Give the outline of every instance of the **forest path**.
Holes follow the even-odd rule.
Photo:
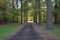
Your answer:
[[[13,36],[10,38],[5,39],[8,40],[59,40],[55,38],[52,37],[54,36],[49,35],[49,33],[48,32],[41,29],[40,27],[41,26],[36,24],[30,23],[27,24],[20,30]]]
[[[26,24],[18,33],[15,34],[17,35],[15,35],[9,39],[6,40],[43,40],[43,38],[39,36],[39,35],[34,29],[32,23],[30,23]]]

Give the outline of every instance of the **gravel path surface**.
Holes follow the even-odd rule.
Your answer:
[[[30,23],[26,25],[25,24],[25,28],[24,26],[18,33],[15,34],[17,35],[15,35],[9,39],[6,40],[43,40],[43,38],[39,36],[40,35],[36,32],[35,31],[32,24]]]

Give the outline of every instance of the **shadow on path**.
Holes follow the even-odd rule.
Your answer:
[[[15,35],[9,39],[6,40],[43,40],[43,38],[39,36],[40,35],[36,32],[35,31],[33,27],[32,23],[27,23],[29,24],[25,25],[25,27],[21,29],[18,33],[15,34],[17,35]]]

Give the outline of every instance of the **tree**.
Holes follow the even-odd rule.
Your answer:
[[[46,28],[49,30],[53,29],[52,28],[52,5],[51,0],[46,0],[47,10],[47,15],[46,24]]]
[[[16,0],[17,10],[18,13],[18,0]],[[18,21],[18,14],[17,16],[17,23]]]
[[[26,24],[28,20],[28,0],[26,0],[25,3],[24,7],[25,7],[24,9],[25,19]]]
[[[39,23],[37,23],[41,25],[41,18],[40,7],[40,0],[36,1],[38,2],[38,15]]]
[[[14,8],[15,8],[14,4],[14,0],[12,0],[12,4],[13,10],[13,24],[14,22]]]
[[[22,5],[23,0],[19,0],[21,1],[21,25],[22,23],[22,8],[23,10]]]
[[[34,12],[33,13],[33,17],[34,23],[37,23],[37,0],[34,0],[33,3],[33,8]]]
[[[59,0],[55,0],[54,12],[54,24],[57,24],[58,22],[58,16],[60,9],[60,1]]]

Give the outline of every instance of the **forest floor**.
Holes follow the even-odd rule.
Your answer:
[[[50,35],[54,36],[55,37],[60,38],[60,25],[58,24],[54,24],[53,26],[53,30],[46,30],[46,24],[44,24],[40,26],[41,29],[45,31],[48,31]]]
[[[39,32],[41,37],[45,38],[47,40],[60,40],[60,27],[57,25],[53,25],[53,28],[55,29],[51,30],[46,30],[46,25],[45,24],[41,25],[38,25],[34,24],[35,31],[36,29],[38,33]]]
[[[36,24],[31,24],[30,22],[29,24],[22,24],[22,25],[19,25],[19,24],[10,25],[10,27],[9,30],[7,30],[8,28],[4,28],[5,31],[4,31],[5,33],[3,33],[3,31],[0,33],[3,34],[3,36],[2,35],[0,35],[0,38],[5,37],[4,39],[1,39],[1,40],[60,40],[59,38],[60,38],[59,34],[60,35],[59,31],[60,29],[58,30],[58,26],[57,29],[54,27],[54,30],[49,30],[48,31],[45,29],[45,25],[42,25],[41,26]],[[13,28],[12,26],[14,26]],[[1,31],[2,29],[0,29]],[[8,36],[6,36],[7,34]],[[11,30],[9,31],[9,30]],[[9,32],[7,33],[7,32]],[[12,30],[13,30],[13,31]],[[9,34],[9,35],[8,35]],[[5,36],[6,36],[6,37]]]

